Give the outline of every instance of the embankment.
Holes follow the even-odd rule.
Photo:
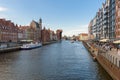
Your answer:
[[[108,71],[108,73],[113,79],[114,80],[120,80],[120,58],[116,58],[108,53],[105,53],[99,50],[100,49],[95,49],[90,45],[88,44],[90,43],[84,42],[83,43],[86,48],[90,53],[100,64],[106,71],[107,73]]]

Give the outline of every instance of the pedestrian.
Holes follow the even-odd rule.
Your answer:
[[[118,55],[120,55],[120,49],[118,49],[117,53],[118,51]]]

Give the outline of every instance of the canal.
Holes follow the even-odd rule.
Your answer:
[[[0,54],[0,80],[112,80],[110,77],[100,65],[96,62],[94,62],[92,58],[81,42],[76,42],[72,43],[69,41],[64,41],[60,42],[49,45],[44,46],[40,48],[24,51],[26,50],[20,51]]]

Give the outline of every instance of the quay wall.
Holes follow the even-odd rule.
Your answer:
[[[18,47],[16,47],[4,48],[0,49],[0,53],[6,53],[15,51],[20,50],[20,49],[19,45]]]
[[[93,47],[89,45],[85,42],[83,42],[83,43],[86,48],[94,58],[92,59],[96,59],[98,62],[106,71],[112,78],[114,80],[120,80],[120,59],[119,58],[115,58],[115,57],[109,54],[101,52],[102,51],[96,51],[92,48]]]
[[[12,52],[16,51],[21,50],[20,47],[21,46],[11,47],[7,47],[5,46],[4,48],[0,48],[0,53],[5,53]],[[50,42],[46,42],[42,43],[43,46],[47,45],[58,42],[59,41],[52,41]]]

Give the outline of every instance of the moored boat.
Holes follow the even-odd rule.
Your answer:
[[[22,50],[28,50],[41,47],[43,45],[40,43],[31,43],[29,44],[25,44],[22,46],[21,47]]]
[[[72,40],[71,43],[74,43],[74,40]]]

